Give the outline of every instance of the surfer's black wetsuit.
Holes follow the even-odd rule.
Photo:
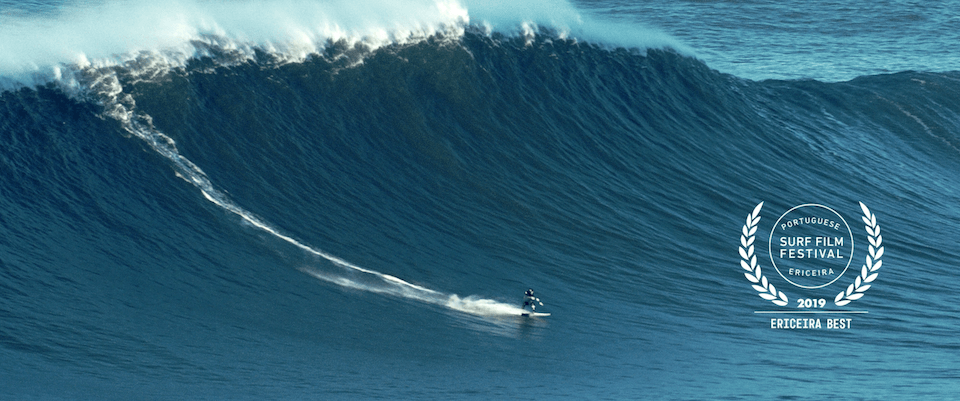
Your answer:
[[[534,297],[531,295],[526,295],[525,298],[522,308],[522,309],[529,305],[530,306],[532,311],[535,311],[536,304],[538,303],[542,304],[538,298]]]

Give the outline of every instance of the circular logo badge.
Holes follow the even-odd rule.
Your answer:
[[[781,277],[791,284],[804,289],[819,289],[836,282],[845,272],[850,264],[854,249],[853,236],[848,223],[835,211],[826,206],[815,204],[804,204],[791,209],[781,216],[771,231],[768,244],[770,260]],[[788,306],[790,301],[786,293],[777,289],[774,282],[779,280],[763,274],[756,242],[764,202],[760,202],[746,217],[740,233],[739,253],[742,272],[761,298],[782,307]],[[834,304],[840,308],[862,298],[875,281],[883,264],[881,259],[884,254],[883,237],[877,217],[864,203],[859,202],[867,236],[865,262],[850,284],[834,296]],[[828,300],[801,297],[796,299],[798,308],[823,308]],[[819,296],[820,291],[806,291]]]
[[[821,288],[830,285],[841,277],[850,265],[854,247],[853,236],[849,226],[840,214],[828,207],[817,204],[803,204],[790,209],[781,216],[771,231],[769,241],[769,251],[771,262],[779,274],[788,282],[798,287],[809,289]]]

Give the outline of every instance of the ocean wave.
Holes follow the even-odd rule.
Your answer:
[[[960,73],[913,72],[861,77],[848,82],[749,80],[715,71],[695,57],[674,48],[615,47],[578,37],[575,15],[499,17],[479,7],[444,14],[432,3],[422,5],[436,12],[417,34],[366,42],[360,21],[337,40],[317,35],[301,53],[277,45],[290,37],[256,37],[256,25],[210,19],[208,31],[191,30],[170,50],[133,41],[80,62],[52,57],[35,84],[0,92],[0,352],[0,382],[11,395],[60,396],[65,371],[75,397],[96,397],[120,388],[139,398],[152,389],[157,397],[193,391],[213,397],[302,398],[319,393],[347,398],[406,395],[449,398],[467,377],[480,391],[466,395],[492,399],[488,384],[516,377],[510,388],[527,388],[531,382],[579,399],[597,396],[598,382],[613,396],[655,394],[659,388],[624,388],[621,377],[651,377],[696,398],[723,398],[730,379],[743,381],[762,371],[772,385],[794,385],[790,375],[831,359],[850,361],[861,376],[809,382],[806,390],[826,393],[870,376],[876,363],[919,388],[956,363],[939,356],[957,348],[951,319],[959,310],[951,298],[960,222]],[[856,306],[870,311],[855,321],[856,332],[780,333],[765,346],[770,357],[754,358],[741,351],[770,333],[754,310],[770,306],[744,278],[737,253],[744,216],[761,201],[764,223],[799,203],[826,204],[854,225],[867,204],[883,229],[883,268]],[[552,317],[530,320],[517,316],[522,290],[533,287]],[[760,260],[771,286],[800,294]],[[857,242],[850,260],[864,262],[863,228],[851,227]],[[37,20],[78,14],[66,9],[45,11]],[[829,301],[841,289],[803,292]],[[864,344],[883,344],[885,353],[864,353]],[[896,365],[905,356],[934,364]],[[438,377],[439,389],[412,388]],[[529,377],[528,360],[547,370]],[[815,334],[824,347],[804,347]],[[691,374],[711,380],[691,384]]]
[[[65,6],[55,12],[7,13],[0,15],[0,84],[8,88],[20,85],[34,85],[63,79],[76,69],[117,66],[148,57],[164,65],[182,67],[190,59],[207,56],[211,47],[231,52],[237,58],[253,60],[258,52],[265,52],[287,62],[299,62],[332,46],[361,47],[372,50],[391,44],[403,44],[440,36],[458,38],[467,27],[500,33],[531,36],[544,29],[616,46],[686,48],[663,33],[645,29],[597,23],[582,16],[570,5],[562,0],[528,2],[519,7],[515,3],[463,2],[456,0],[431,1],[339,1],[329,2],[285,1],[275,2],[247,1],[233,2],[177,1],[160,5],[153,2],[131,1]]]

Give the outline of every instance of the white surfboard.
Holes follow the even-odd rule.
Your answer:
[[[550,316],[550,313],[527,312],[526,312],[522,312],[520,316],[537,317],[541,317]]]

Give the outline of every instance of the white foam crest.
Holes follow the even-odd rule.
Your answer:
[[[645,49],[650,48],[671,48],[690,55],[695,55],[692,49],[662,31],[647,27],[608,21],[601,21],[583,13],[566,0],[527,0],[523,1],[503,0],[463,0],[469,13],[472,23],[486,28],[489,33],[493,31],[527,37],[531,37],[543,28],[549,28],[563,37],[580,39],[601,45],[617,47]]]
[[[583,14],[565,0],[500,1],[496,0],[283,0],[277,1],[247,0],[233,1],[175,0],[171,2],[140,0],[115,0],[96,5],[81,2],[79,6],[64,8],[59,14],[35,16],[22,13],[0,13],[0,81],[36,84],[60,79],[63,67],[98,68],[122,64],[147,54],[172,66],[180,65],[205,51],[196,44],[208,44],[252,58],[256,48],[268,51],[284,61],[296,62],[323,51],[329,42],[340,42],[352,46],[361,43],[372,50],[393,43],[402,44],[440,34],[458,37],[470,23],[501,33],[531,36],[545,26],[560,34],[608,45],[639,48],[670,47],[692,54],[688,48],[662,32],[636,26],[597,21]]]
[[[350,45],[361,43],[372,49],[388,44],[419,40],[439,33],[460,32],[469,21],[466,10],[455,0],[356,0],[310,1],[283,0],[271,2],[250,0],[230,2],[194,0],[177,0],[170,2],[131,0],[68,8],[55,15],[29,16],[21,13],[9,14],[0,13],[0,78],[27,84],[36,84],[58,78],[58,70],[64,66],[100,68],[124,63],[146,53],[165,56],[172,65],[181,63],[197,54],[196,43],[215,43],[222,48],[235,50],[252,58],[254,49],[263,49],[294,61],[302,60],[311,54],[321,52],[328,43],[342,41]]]

